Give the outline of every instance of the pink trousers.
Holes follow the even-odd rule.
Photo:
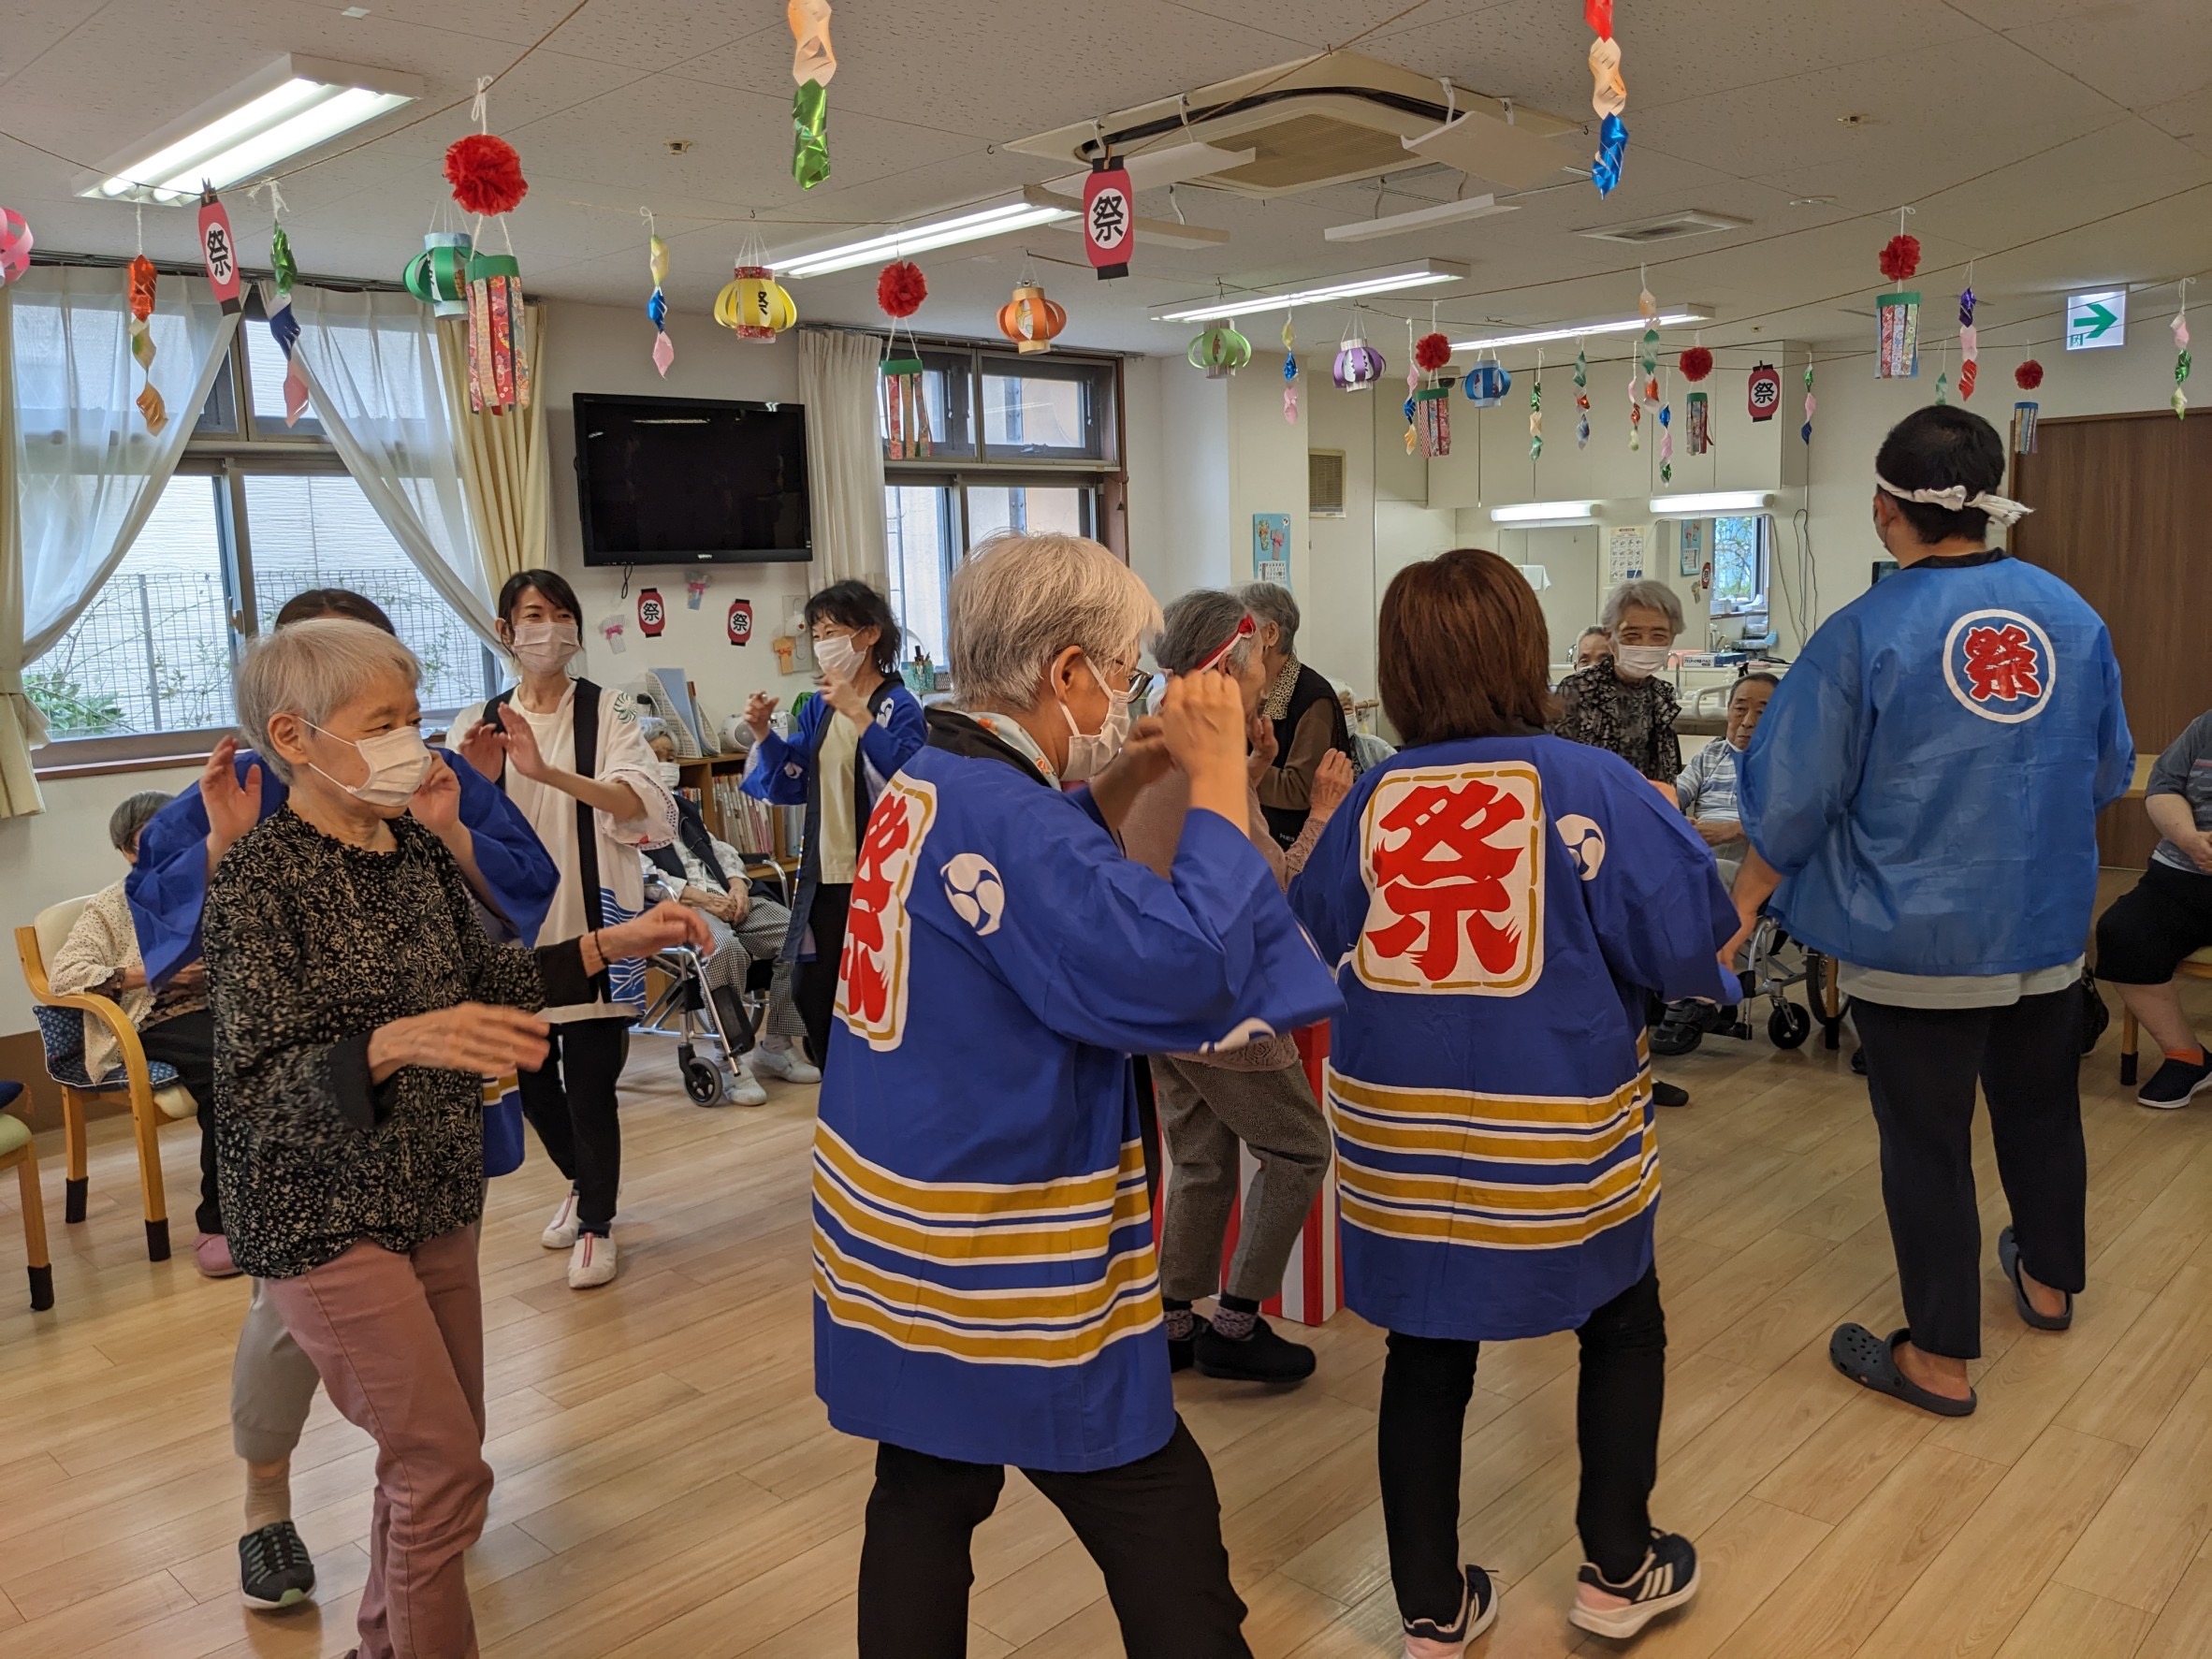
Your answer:
[[[369,1577],[358,1606],[359,1659],[475,1659],[478,1650],[462,1559],[482,1531],[494,1477],[484,1460],[483,1333],[476,1229],[470,1226],[429,1240],[409,1257],[363,1240],[326,1265],[294,1278],[266,1281],[266,1288],[342,1416],[372,1435],[379,1448]]]

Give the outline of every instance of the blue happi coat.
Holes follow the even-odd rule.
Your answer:
[[[1988,976],[2059,967],[2083,955],[2097,889],[2096,813],[2129,788],[2134,759],[2110,638],[2100,617],[2062,580],[2032,565],[1993,552],[1927,560],[1898,571],[1822,624],[1777,689],[1738,768],[1739,813],[1752,846],[1784,878],[1772,906],[1790,933],[1810,947],[1857,967],[1914,975]]]
[[[1175,1422],[1129,1053],[1198,1050],[1324,1020],[1340,1006],[1333,986],[1243,828],[1207,812],[1189,815],[1168,882],[1122,854],[1084,789],[1065,795],[1022,753],[961,715],[931,711],[931,741],[889,782],[869,820],[860,854],[816,1141],[813,1183],[816,1385],[840,1431],[956,1460],[1073,1472],[1115,1466],[1160,1449]]]
[[[1346,1009],[1334,1026],[1325,1088],[1336,1136],[1346,1303],[1374,1324],[1421,1337],[1486,1341],[1529,1337],[1572,1328],[1637,1281],[1651,1265],[1660,1176],[1644,1027],[1648,997],[1736,999],[1715,956],[1737,924],[1709,851],[1653,786],[1617,755],[1545,735],[1448,741],[1404,750],[1361,778],[1324,832],[1290,894],[1292,906],[1337,972]]]

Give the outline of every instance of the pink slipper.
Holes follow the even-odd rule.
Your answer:
[[[195,1256],[197,1268],[202,1276],[211,1279],[223,1279],[239,1275],[240,1271],[234,1261],[226,1236],[219,1234],[200,1234],[195,1243]]]

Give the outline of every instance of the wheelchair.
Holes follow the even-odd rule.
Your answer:
[[[658,953],[648,965],[664,977],[665,984],[650,1000],[645,1017],[631,1028],[636,1034],[673,1037],[686,1095],[701,1108],[720,1105],[727,1097],[727,1075],[739,1057],[754,1049],[767,1016],[776,961],[749,961],[743,992],[709,988],[706,974],[707,955],[686,944]],[[771,863],[749,884],[751,896],[790,907],[789,878]]]
[[[1805,1045],[1817,1023],[1822,1028],[1826,1050],[1840,1047],[1842,1016],[1833,964],[1822,954],[1795,944],[1772,916],[1762,916],[1747,946],[1746,967],[1739,975],[1742,996],[1734,1010],[1689,1001],[1671,1005],[1649,1037],[1652,1054],[1671,1056],[1692,1053],[1709,1034],[1750,1041],[1755,1035],[1750,1013],[1754,1002],[1764,998],[1769,1006],[1766,1027],[1768,1038],[1780,1050],[1793,1050]],[[1789,990],[1804,985],[1806,1005],[1790,1000]],[[1789,952],[1799,959],[1793,968]]]

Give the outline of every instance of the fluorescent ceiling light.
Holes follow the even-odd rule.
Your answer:
[[[1691,518],[1738,513],[1756,513],[1771,508],[1776,499],[1773,493],[1755,490],[1739,490],[1682,494],[1651,498],[1648,510],[1656,517]]]
[[[1324,232],[1325,240],[1332,242],[1356,242],[1425,230],[1455,223],[1518,211],[1518,203],[1498,203],[1492,194],[1485,195],[1385,216],[1328,227]]]
[[[423,87],[415,76],[289,54],[275,61],[246,80],[113,158],[109,164],[80,182],[79,194],[95,198],[176,205],[197,197],[203,182],[219,189],[245,181],[419,98]]]
[[[1591,500],[1571,500],[1502,505],[1492,509],[1490,516],[1493,524],[1521,528],[1543,528],[1564,525],[1589,525],[1596,522],[1594,516],[1595,502]]]
[[[914,225],[892,233],[771,261],[780,279],[799,279],[834,273],[862,266],[1010,233],[1077,216],[1077,208],[1019,200],[991,208]]]
[[[1316,279],[1302,286],[1282,286],[1241,291],[1152,313],[1153,321],[1168,323],[1208,320],[1240,314],[1396,293],[1464,280],[1468,270],[1463,263],[1424,259],[1325,279]]]
[[[1648,321],[1639,314],[1624,317],[1606,318],[1526,331],[1452,342],[1454,353],[1533,344],[1607,334],[1642,332]],[[1711,323],[1714,313],[1710,304],[1693,303],[1664,310],[1652,322],[1663,327]]]
[[[1250,164],[1257,156],[1256,149],[1230,150],[1195,140],[1161,149],[1117,157],[1120,167],[1128,173],[1132,189],[1142,190],[1200,179]],[[1058,196],[1081,197],[1088,170],[1068,174],[1047,181],[1043,188]]]

